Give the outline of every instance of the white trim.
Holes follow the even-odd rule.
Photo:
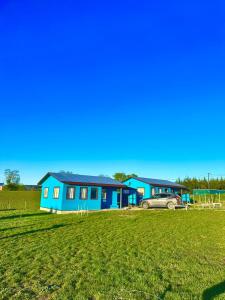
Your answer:
[[[60,214],[74,214],[94,212],[107,211],[116,210],[120,210],[117,208],[106,209],[92,210],[80,210],[66,211],[54,209],[44,208],[45,207],[40,207],[40,210],[53,213]]]

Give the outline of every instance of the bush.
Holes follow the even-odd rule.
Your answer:
[[[6,185],[3,187],[3,191],[25,191],[25,186],[21,184],[9,183],[11,184]]]

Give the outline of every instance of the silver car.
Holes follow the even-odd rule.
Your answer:
[[[182,205],[181,197],[178,195],[171,193],[158,193],[160,194],[156,194],[150,198],[146,199],[143,199],[141,202],[141,207],[145,209],[152,208],[158,208],[162,207],[163,208],[174,209],[177,207],[184,207],[183,203]]]

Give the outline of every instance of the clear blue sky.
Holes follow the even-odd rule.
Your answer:
[[[83,174],[103,174],[112,175],[115,171],[134,172],[143,176],[173,179],[186,176],[203,176],[209,171],[215,174],[225,174],[225,1],[200,1],[196,0],[182,1],[77,1],[71,0],[55,1],[1,0],[0,5],[0,121],[1,128],[0,147],[0,182],[5,168],[19,169],[23,183],[34,183],[47,171],[69,170]]]

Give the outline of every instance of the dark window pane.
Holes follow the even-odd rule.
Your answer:
[[[75,188],[73,187],[67,187],[67,193],[66,198],[69,199],[74,199],[75,197]]]
[[[91,199],[94,200],[98,199],[98,188],[91,188]]]

